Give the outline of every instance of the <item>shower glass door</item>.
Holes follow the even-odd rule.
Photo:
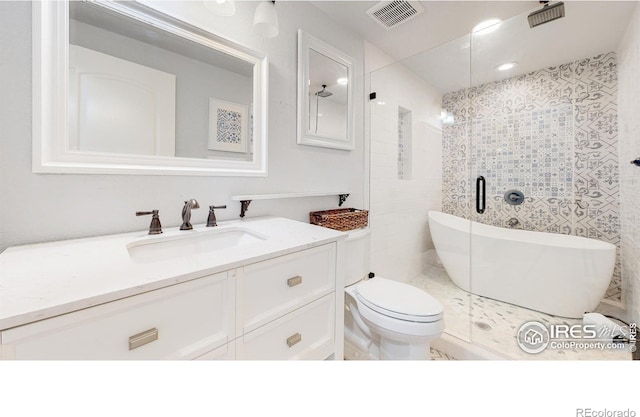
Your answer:
[[[470,38],[467,36],[400,61],[391,62],[370,72],[370,193],[370,223],[372,231],[371,264],[376,275],[405,282],[425,290],[443,304],[446,336],[470,342],[470,320],[471,297],[469,292],[460,288],[470,286],[469,253],[469,224],[450,226],[441,214],[447,213],[468,217],[470,195],[467,182],[470,175],[468,153],[468,98],[459,96],[459,92],[467,90],[470,86]],[[386,56],[371,60],[381,62]],[[455,283],[446,268],[451,269]],[[443,160],[451,162],[443,165]]]
[[[502,357],[525,359],[626,359],[627,352],[547,349],[538,353],[527,352],[518,341],[525,323],[577,325],[586,311],[621,308],[622,281],[619,252],[620,247],[617,108],[618,64],[615,53],[634,6],[633,2],[594,2],[566,2],[566,17],[530,28],[527,13],[400,61],[394,61],[370,71],[370,220],[372,231],[372,269],[377,275],[403,281],[424,289],[444,304],[445,337],[468,341]],[[371,62],[384,62],[387,56],[373,52]],[[605,20],[622,22],[619,28],[601,24]],[[582,245],[601,248],[589,254]],[[566,247],[579,247],[578,252],[561,252]]]
[[[526,12],[471,36],[471,86],[451,95],[453,114],[467,114],[468,138],[455,138],[458,148],[466,149],[469,166],[467,182],[457,182],[469,196],[467,209],[460,215],[471,220],[471,288],[470,333],[472,342],[504,356],[522,359],[596,359],[614,357],[618,353],[545,348],[537,353],[528,352],[523,339],[523,325],[538,321],[545,329],[554,324],[579,325],[586,306],[578,305],[600,291],[590,309],[596,308],[601,297],[611,306],[619,306],[621,290],[619,259],[615,260],[615,246],[619,246],[617,123],[617,80],[616,43],[602,33],[597,20],[610,11],[606,2],[566,2],[566,16],[530,29]],[[577,254],[563,251],[576,245],[598,245],[602,242],[611,243],[613,258],[600,259],[584,250]],[[443,173],[460,165],[444,158]],[[581,21],[577,27],[572,24],[578,16],[592,16],[595,21]],[[569,236],[587,237],[593,241],[567,240]]]

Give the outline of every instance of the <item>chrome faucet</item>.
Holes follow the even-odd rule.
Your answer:
[[[510,218],[507,222],[507,224],[510,228],[514,228],[516,226],[520,223],[518,219],[516,218]]]
[[[182,210],[182,218],[183,222],[179,230],[191,230],[194,228],[190,222],[191,216],[191,209],[197,209],[200,207],[198,202],[194,199],[189,199],[191,200],[186,201],[184,206]]]

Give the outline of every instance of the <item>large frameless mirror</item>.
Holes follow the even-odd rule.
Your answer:
[[[307,145],[349,150],[354,149],[354,138],[352,80],[353,75],[354,59],[303,31],[298,31],[298,132],[297,143]]]
[[[257,176],[266,176],[267,125],[267,60],[265,56],[218,37],[135,2],[71,2],[34,2],[34,56],[41,61],[34,64],[34,92],[40,100],[35,100],[33,172]]]

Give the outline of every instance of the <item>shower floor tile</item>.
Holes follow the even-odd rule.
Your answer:
[[[431,348],[430,351],[431,356],[431,360],[454,360],[456,359],[447,354],[433,348]]]
[[[445,332],[450,335],[483,347],[507,358],[527,360],[555,360],[559,359],[582,360],[630,360],[631,355],[628,349],[612,350],[580,349],[573,348],[561,349],[548,348],[539,354],[530,354],[523,351],[516,342],[517,331],[522,324],[529,321],[539,321],[550,324],[582,324],[582,319],[571,319],[553,316],[503,302],[467,293],[454,285],[443,268],[439,266],[428,265],[425,270],[425,274],[407,281],[412,285],[423,289],[442,302],[444,306]]]

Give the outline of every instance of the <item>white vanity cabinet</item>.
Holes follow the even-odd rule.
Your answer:
[[[234,338],[234,309],[233,284],[229,275],[225,272],[210,276],[40,321],[0,332],[4,356],[10,359],[112,359],[116,360],[133,359],[193,359],[217,348],[226,349],[227,342]]]
[[[251,263],[221,272],[87,308],[28,323],[0,331],[0,359],[135,359],[225,359],[311,359],[342,358],[342,316],[336,308],[336,300],[342,300],[342,285],[338,283],[338,242],[332,242]]]
[[[333,243],[250,265],[243,268],[242,275],[237,278],[237,334],[242,335],[236,342],[236,354],[238,359],[324,359],[332,353],[334,349],[336,268],[336,244]]]
[[[237,359],[275,359],[279,360],[296,359],[324,359],[330,356],[334,351],[334,335],[335,299],[331,294],[315,301],[277,319],[257,329],[245,334],[237,340],[235,346]]]

